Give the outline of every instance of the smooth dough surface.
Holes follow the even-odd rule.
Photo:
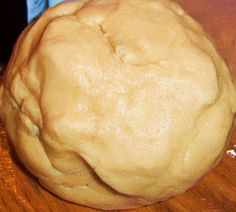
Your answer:
[[[236,94],[233,80],[224,62],[199,24],[186,14],[173,0],[92,0],[90,1],[71,1],[49,9],[38,21],[27,28],[21,35],[16,45],[0,88],[0,114],[9,135],[20,158],[28,169],[36,176],[45,187],[57,195],[69,201],[96,208],[109,209],[117,209],[132,208],[154,203],[184,192],[219,162],[227,144],[227,138],[232,125],[233,115],[236,109]]]

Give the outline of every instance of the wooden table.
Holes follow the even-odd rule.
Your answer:
[[[19,161],[9,145],[3,128],[0,125],[0,212],[11,211],[11,212],[26,211],[36,211],[45,212],[49,211],[70,212],[78,211],[85,212],[94,212],[95,210],[76,205],[62,200],[56,197],[42,188],[37,181],[22,165]],[[222,163],[206,176],[193,188],[181,195],[164,202],[134,210],[125,211],[144,212],[169,211],[178,212],[187,211],[200,212],[204,211],[215,212],[222,212],[220,211],[232,212],[236,211],[236,159],[232,156],[225,154]],[[200,22],[215,41],[222,55],[225,59],[233,73],[236,74],[236,0],[177,0],[191,15]],[[236,150],[236,131],[234,131],[228,150]]]

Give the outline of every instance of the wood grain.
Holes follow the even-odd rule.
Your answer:
[[[77,205],[61,200],[45,190],[38,184],[36,179],[23,167],[13,150],[9,144],[7,137],[2,126],[0,124],[0,212],[11,211],[38,211],[43,212],[52,211],[75,212],[73,211],[93,212],[98,211]],[[196,186],[190,189],[183,194],[164,202],[134,210],[126,210],[126,212],[153,212],[158,211],[163,212],[167,211],[182,212],[186,211],[201,212],[201,211],[218,212],[224,211],[228,212],[232,212],[236,211],[236,158],[225,153],[222,163],[198,182]],[[236,0],[200,0],[196,1],[182,0],[177,0],[195,19],[199,21],[214,40],[219,50],[229,66],[232,72],[236,74]],[[228,149],[232,150],[236,150],[236,131],[234,131],[232,137],[231,142]]]

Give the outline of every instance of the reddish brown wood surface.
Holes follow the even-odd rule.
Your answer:
[[[76,211],[89,212],[97,211],[95,210],[80,206],[61,200],[45,190],[39,185],[34,177],[27,172],[16,157],[9,144],[3,128],[0,125],[0,212],[11,211],[38,211],[42,212],[53,211],[72,212]],[[197,183],[197,185],[181,195],[166,201],[150,206],[131,211],[139,212],[170,211],[191,211],[202,212],[200,211],[219,212],[223,211],[232,212],[236,211],[236,158],[229,155],[225,154],[222,163]],[[199,21],[215,41],[221,54],[225,59],[233,73],[236,74],[236,0],[177,0],[193,17]],[[232,150],[236,150],[236,130],[234,132],[228,149]]]

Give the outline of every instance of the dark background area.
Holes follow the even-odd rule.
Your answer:
[[[6,64],[11,54],[12,48],[17,38],[23,29],[27,26],[27,22],[26,5],[25,0],[21,0],[11,1],[1,0],[0,3],[0,63]]]

